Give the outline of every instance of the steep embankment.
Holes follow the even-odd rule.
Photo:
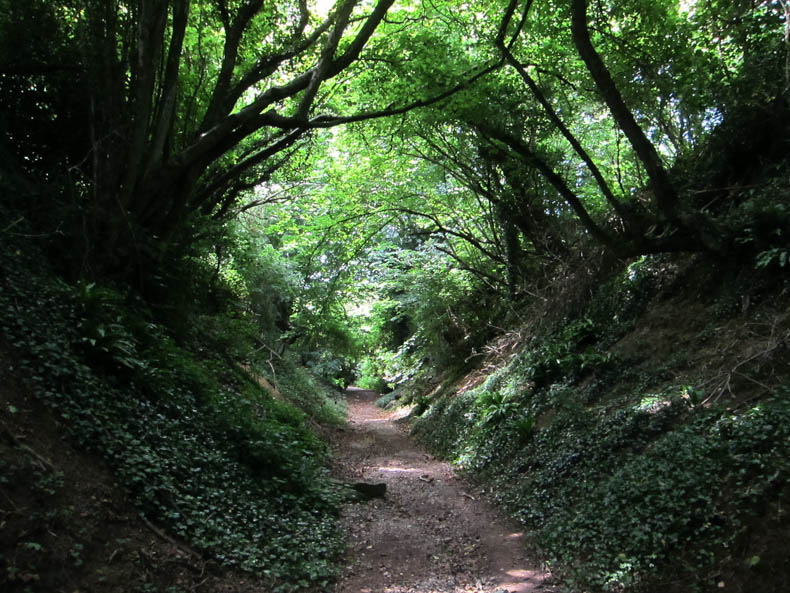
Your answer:
[[[314,434],[314,423],[337,421],[343,416],[339,394],[308,374],[286,355],[274,359],[252,340],[258,328],[242,316],[194,307],[158,317],[131,291],[93,284],[67,284],[46,268],[44,256],[31,245],[7,244],[8,235],[0,237],[0,491],[0,590],[10,593],[88,589],[93,591],[246,590],[295,591],[329,586],[342,545],[335,520],[342,493],[328,478],[326,445]],[[275,375],[279,389],[274,395],[256,380],[259,374]]]
[[[61,421],[23,386],[11,369],[8,357],[0,356],[0,520],[0,583],[3,591],[92,591],[98,593],[115,593],[119,591],[214,591],[259,592],[261,584],[245,574],[219,571],[216,563],[203,558],[183,541],[178,541],[139,515],[132,493],[120,485],[103,458],[75,447]]]
[[[348,480],[387,484],[386,496],[366,503],[346,505],[341,521],[350,535],[345,570],[336,590],[340,593],[380,592],[405,593],[485,593],[506,590],[512,593],[533,593],[552,590],[548,574],[535,568],[535,562],[526,556],[520,531],[512,523],[499,518],[472,487],[457,477],[449,464],[438,461],[413,442],[396,422],[397,415],[385,413],[374,404],[377,394],[371,391],[348,389],[349,413],[347,426],[331,435],[337,474]]]
[[[520,521],[532,545],[567,585],[578,590],[608,590],[778,592],[790,587],[790,567],[784,543],[790,535],[790,393],[788,283],[778,265],[770,274],[739,270],[702,260],[662,256],[634,261],[573,309],[561,291],[525,318],[526,324],[493,347],[486,372],[438,386],[422,400],[428,409],[415,424],[415,433],[430,449],[451,460],[482,484]]]

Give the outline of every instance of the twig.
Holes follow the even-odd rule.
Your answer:
[[[751,382],[756,384],[770,392],[771,388],[757,380],[737,370],[744,365],[759,358],[766,356],[774,351],[790,338],[790,332],[785,333],[781,338],[774,338],[776,323],[775,321],[771,329],[771,334],[768,338],[772,340],[770,346],[750,356],[734,365],[730,370],[714,377],[710,382],[714,381],[719,377],[724,377],[722,383],[702,403],[702,405],[717,401],[726,390],[732,395],[731,383],[732,376],[737,375]]]
[[[261,346],[253,351],[257,352],[265,348],[265,349],[269,350],[270,353],[276,356],[280,360],[282,360],[282,356],[264,342],[260,342]]]
[[[770,392],[771,388],[763,383],[745,374],[738,371],[733,371],[733,373],[759,386]]]
[[[0,229],[0,233],[5,233],[7,232],[15,226],[22,222],[25,218],[20,216],[18,219],[12,222],[7,226],[1,230]]]
[[[54,466],[51,461],[50,461],[37,452],[30,446],[22,442],[15,436],[4,422],[0,421],[0,427],[16,447],[23,451],[24,451],[31,455],[41,464],[47,469],[52,472],[56,471]]]
[[[140,514],[140,517],[143,522],[152,532],[163,540],[173,545],[198,560],[202,562],[202,556],[187,546],[178,542],[166,534],[147,519],[144,515]]]
[[[479,352],[473,351],[469,356],[464,359],[464,363],[468,363],[471,359],[482,356],[486,356],[486,352]]]

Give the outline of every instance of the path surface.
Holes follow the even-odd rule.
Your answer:
[[[344,572],[334,593],[541,593],[552,592],[548,575],[538,569],[524,556],[520,534],[515,526],[497,516],[453,471],[450,465],[435,460],[411,440],[391,415],[373,405],[378,396],[374,392],[351,388],[348,392],[349,420],[345,429],[336,432],[331,438],[335,455],[336,473],[343,479],[388,484],[385,498],[346,506],[342,518],[349,540]]]

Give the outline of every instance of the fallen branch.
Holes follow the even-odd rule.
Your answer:
[[[267,349],[271,354],[275,356],[280,360],[282,360],[282,356],[271,347],[269,346],[265,343],[261,341],[261,343],[260,341],[261,346],[253,351],[254,352],[259,352],[260,350]]]
[[[171,544],[202,563],[203,558],[200,554],[186,545],[178,542],[157,527],[147,519],[144,515],[140,514],[139,516],[145,525],[156,535],[161,539]]]
[[[4,422],[0,421],[0,427],[4,433],[17,448],[33,456],[43,467],[42,469],[47,469],[53,473],[56,471],[54,466],[51,461],[50,461],[37,452],[30,446],[22,442],[15,436]]]
[[[733,366],[730,370],[719,374],[709,380],[706,384],[712,383],[721,377],[723,378],[717,387],[712,391],[710,395],[701,402],[701,406],[718,401],[725,392],[732,394],[731,382],[734,375],[738,376],[761,387],[771,393],[772,388],[765,384],[747,375],[739,370],[744,365],[757,359],[767,357],[790,339],[790,332],[787,332],[783,335],[775,338],[776,320],[771,327],[771,333],[768,339],[768,347],[763,349],[739,362]]]

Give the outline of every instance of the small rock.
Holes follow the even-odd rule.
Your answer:
[[[352,488],[364,498],[369,499],[385,496],[387,488],[386,483],[376,483],[374,484],[362,482],[357,482],[352,484]]]

